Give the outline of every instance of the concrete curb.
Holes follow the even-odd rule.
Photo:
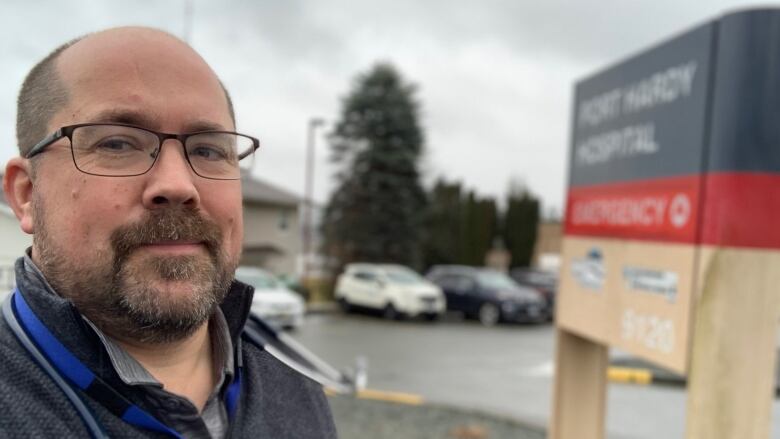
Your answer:
[[[656,384],[676,386],[685,386],[687,383],[686,377],[677,374],[667,370],[650,365],[645,365],[642,361],[622,360],[613,361],[607,372],[608,378],[610,382],[629,384],[645,385]]]
[[[332,302],[313,302],[306,304],[306,314],[326,314],[335,313],[339,311],[338,303]]]
[[[657,366],[645,360],[634,357],[623,357],[621,358],[613,358],[610,363],[610,368],[608,374],[610,381],[621,383],[652,384],[685,387],[687,384],[687,377]],[[780,398],[780,365],[778,363],[776,373],[777,377],[774,386],[775,395]],[[780,349],[777,354],[780,356]]]
[[[608,379],[610,382],[635,384],[642,385],[647,385],[653,383],[653,376],[651,371],[647,369],[638,369],[622,367],[609,367],[607,374]]]
[[[358,399],[363,399],[387,402],[415,406],[423,405],[425,402],[421,395],[400,392],[384,391],[373,389],[361,389],[354,396]],[[331,396],[335,396],[339,394],[330,388],[325,388],[326,395]]]

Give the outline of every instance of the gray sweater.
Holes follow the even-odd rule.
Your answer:
[[[230,421],[228,437],[281,439],[336,438],[336,433],[329,407],[320,385],[294,371],[241,335],[250,308],[253,292],[251,287],[235,281],[221,307],[226,318],[238,360],[243,365],[241,396],[235,416]],[[89,437],[83,422],[63,392],[37,364],[19,343],[4,320],[0,319],[0,438],[46,438]],[[25,270],[21,257],[16,264],[17,285],[25,300],[38,317],[67,349],[104,381],[133,403],[154,416],[165,408],[148,398],[140,388],[126,385],[117,375],[101,341],[70,302],[48,291],[45,281]],[[130,425],[82,392],[76,389],[110,438],[153,438],[167,436]]]

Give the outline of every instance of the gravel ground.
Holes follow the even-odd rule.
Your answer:
[[[524,425],[513,420],[453,408],[427,404],[420,406],[414,406],[354,398],[346,396],[335,396],[329,398],[339,433],[339,439],[505,439],[542,439],[547,437],[541,428]]]

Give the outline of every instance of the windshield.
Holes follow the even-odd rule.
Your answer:
[[[414,284],[421,283],[425,282],[424,278],[412,270],[397,268],[392,269],[386,269],[386,275],[388,280],[393,283],[408,284]]]
[[[485,271],[477,273],[477,277],[480,284],[489,289],[502,290],[513,290],[518,288],[516,283],[512,280],[508,276],[498,272]]]
[[[523,281],[530,283],[530,284],[548,287],[555,287],[557,283],[557,276],[552,273],[541,272],[531,271],[526,272],[521,272],[518,274],[518,278]]]
[[[554,287],[557,283],[557,278],[554,274],[544,273],[531,273],[528,277],[529,281],[536,284],[545,286]]]
[[[253,272],[238,271],[236,274],[236,278],[242,282],[252,285],[257,290],[267,290],[279,288],[279,281],[272,276],[259,272],[251,271]]]

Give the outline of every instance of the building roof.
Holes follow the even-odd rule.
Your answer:
[[[295,194],[266,182],[250,176],[242,178],[242,195],[245,203],[278,205],[285,206],[295,207],[304,200]]]

